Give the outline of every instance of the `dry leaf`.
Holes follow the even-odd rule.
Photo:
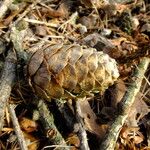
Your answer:
[[[40,36],[46,36],[47,34],[46,27],[39,25],[38,27],[38,25],[34,28],[36,28],[35,34],[39,35]]]
[[[119,79],[114,86],[109,88],[109,89],[111,96],[111,105],[113,108],[117,108],[117,104],[120,103],[127,89],[125,84],[123,80]]]
[[[121,138],[125,140],[129,141],[133,140],[133,143],[137,144],[141,143],[144,139],[143,135],[141,135],[143,134],[139,132],[139,128],[137,127],[123,127],[120,133]]]
[[[72,145],[76,147],[76,148],[80,146],[80,142],[79,137],[75,134],[71,133],[71,135],[70,133],[66,140],[67,143],[72,146]]]
[[[98,0],[80,0],[82,4],[84,4],[85,7],[90,8],[96,7],[94,8],[96,8],[100,6],[100,1]]]
[[[86,100],[82,100],[84,101],[78,101],[80,102],[81,114],[80,114],[82,117],[84,121],[85,125],[85,127],[88,131],[97,135],[101,138],[103,138],[104,134],[105,134],[107,129],[106,128],[108,127],[101,126],[96,122],[97,118],[95,114],[91,108],[88,101]]]
[[[150,110],[147,104],[141,99],[142,95],[141,93],[138,93],[136,97],[135,96],[135,100],[130,110],[129,116],[128,117],[126,121],[126,123],[130,126],[138,126],[137,124],[140,119],[150,112]],[[137,115],[138,113],[139,117],[137,119]]]
[[[90,34],[84,38],[82,39],[82,43],[91,47],[93,47],[97,49],[98,51],[102,51],[107,54],[111,57],[116,59],[117,58],[121,57],[123,53],[121,49],[118,45],[119,44],[120,44],[120,40],[123,40],[121,39],[120,38],[118,42],[118,40],[109,40],[105,37],[100,35],[101,34],[95,33],[91,33],[93,34]],[[124,39],[126,38],[122,38]]]
[[[87,29],[91,29],[95,27],[96,27],[96,25],[98,21],[99,18],[98,17],[100,16],[96,15],[93,14],[89,16],[84,16],[79,18],[78,23],[80,23],[85,26],[86,26]]]
[[[44,16],[51,17],[62,17],[62,18],[70,16],[69,15],[69,10],[68,12],[69,8],[65,3],[63,3],[61,4],[60,5],[57,10],[50,8],[52,7],[47,8],[43,8],[42,7],[41,12]]]
[[[20,123],[20,127],[25,131],[28,133],[32,132],[37,130],[37,123],[34,121],[30,119],[23,117],[22,119],[21,117]]]
[[[36,138],[30,134],[29,134],[25,132],[23,132],[23,134],[25,138],[26,142],[28,146],[28,149],[31,150],[37,150],[39,146],[39,139]]]

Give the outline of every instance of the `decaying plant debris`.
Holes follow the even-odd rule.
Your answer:
[[[26,150],[56,149],[63,150],[103,150],[150,149],[150,114],[149,110],[150,102],[150,71],[149,67],[150,57],[150,2],[147,0],[126,0],[122,1],[116,0],[45,0],[3,0],[0,3],[0,81],[0,149],[5,150],[13,150],[17,149]]]

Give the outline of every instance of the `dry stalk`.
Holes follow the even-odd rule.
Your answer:
[[[79,129],[78,128],[76,125],[76,119],[70,107],[69,106],[70,104],[60,102],[60,100],[56,100],[56,104],[59,110],[66,122],[67,127],[74,132],[75,132]]]
[[[19,125],[19,123],[16,115],[15,112],[14,107],[15,109],[15,105],[11,104],[8,105],[10,115],[13,125],[15,132],[17,136],[20,147],[21,150],[28,150],[24,137]]]
[[[33,19],[24,18],[26,19],[23,19],[27,22],[34,24],[45,25],[49,27],[52,27],[57,28],[59,26],[57,24],[51,23],[46,22]]]
[[[78,136],[80,140],[80,150],[89,150],[88,141],[86,131],[84,127],[84,124],[81,113],[80,100],[85,100],[85,98],[83,99],[79,98],[81,99],[77,99],[75,103],[75,114],[74,116],[69,107],[63,103],[62,103],[58,100],[56,101],[56,105],[57,105],[59,110],[65,119],[68,126],[72,131],[73,129],[73,132],[77,133]]]

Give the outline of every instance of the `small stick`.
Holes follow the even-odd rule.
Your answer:
[[[14,111],[15,105],[11,104],[9,104],[8,107],[11,118],[14,128],[15,132],[17,136],[18,140],[21,150],[28,150],[24,137],[19,125],[17,117],[15,113],[15,109]]]
[[[71,110],[68,109],[70,108],[60,102],[58,101],[60,100],[56,100],[56,105],[57,105],[59,110],[62,114],[64,117],[69,128],[74,130],[73,132],[77,133],[78,136],[80,140],[80,150],[89,150],[88,141],[87,143],[88,139],[87,141],[87,136],[86,132],[84,128],[84,124],[81,116],[81,110],[79,100],[83,100],[78,98],[75,103],[75,115],[72,114]]]
[[[51,148],[55,148],[57,150],[59,148],[71,148],[75,146],[66,146],[56,145],[52,145],[50,146],[46,146],[41,149],[43,150]]]
[[[50,143],[51,142],[55,145],[60,145],[63,147],[59,149],[63,150],[69,150],[69,148],[68,148],[64,139],[60,133],[55,125],[53,116],[48,109],[46,103],[42,100],[35,100],[35,102],[37,106],[39,113],[40,117],[40,121],[41,121],[47,133],[47,137],[51,138],[50,139]],[[58,149],[60,148],[56,148]]]
[[[2,73],[1,79],[0,82],[0,131],[2,130],[4,122],[4,115],[7,102],[10,96],[12,85],[15,78],[16,62],[16,56],[14,52],[10,51],[9,52],[9,53],[7,57],[6,58],[4,66]]]
[[[75,110],[76,114],[75,112],[77,122],[78,124],[79,129],[77,133],[78,136],[80,140],[80,150],[90,150],[88,143],[87,136],[84,126],[83,119],[82,120],[80,113],[81,115],[81,111],[80,104],[78,101],[83,99],[77,99],[75,103]]]
[[[51,23],[46,22],[33,19],[24,18],[25,21],[31,23],[37,24],[44,25],[51,27],[57,28],[59,26],[57,24]]]
[[[7,11],[9,7],[12,3],[14,0],[4,0],[1,5],[0,8],[0,20],[3,18],[6,13],[6,11]]]
[[[121,114],[118,115],[111,127],[108,133],[104,138],[103,142],[101,143],[100,148],[102,150],[114,150],[116,144],[117,138],[118,140],[119,133],[125,121],[129,114],[130,110],[131,107],[135,99],[135,97],[139,91],[141,86],[142,80],[150,62],[150,58],[145,58],[147,57],[143,58],[143,59],[138,66],[138,67],[135,72],[133,77],[134,79],[129,87],[122,100],[122,110]]]

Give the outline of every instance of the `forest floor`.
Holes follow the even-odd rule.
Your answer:
[[[1,78],[0,83],[0,150],[42,150],[46,149],[73,150],[146,150],[150,150],[150,64],[150,0],[49,0],[4,0],[0,2],[0,74]],[[77,44],[81,47],[92,48],[97,51],[105,53],[116,61],[119,74],[119,78],[110,86],[105,91],[93,93],[89,93],[80,98],[76,101],[71,98],[65,100],[52,98],[49,102],[40,96],[42,92],[37,95],[31,84],[32,77],[29,76],[33,73],[28,73],[28,67],[35,73],[37,67],[43,66],[38,62],[42,62],[44,58],[36,52],[42,50],[53,44],[57,50],[59,45],[72,44]],[[104,78],[104,82],[112,80],[105,73]],[[55,86],[51,88],[55,93],[59,93]],[[30,59],[32,55],[36,58],[34,63]],[[72,58],[77,57],[72,54]],[[102,71],[108,69],[104,67]],[[34,55],[36,53],[39,57]],[[62,62],[60,60],[60,67]]]

